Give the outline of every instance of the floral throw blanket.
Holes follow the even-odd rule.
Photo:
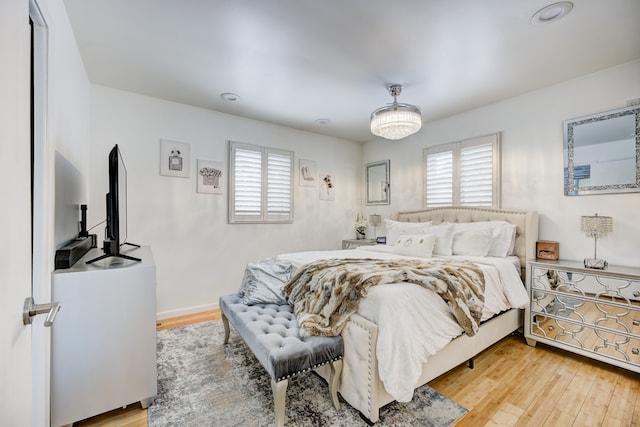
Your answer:
[[[467,335],[471,336],[477,333],[483,309],[485,284],[484,275],[480,268],[471,262],[446,260],[389,260],[367,259],[329,259],[316,261],[305,265],[285,284],[284,292],[298,319],[301,336],[319,335],[324,336],[335,336],[340,334],[351,314],[356,313],[360,298],[366,296],[369,287],[380,284],[407,282],[417,284],[435,292],[443,298],[452,310],[454,316]]]

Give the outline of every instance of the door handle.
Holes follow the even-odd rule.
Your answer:
[[[61,307],[60,302],[55,302],[44,304],[35,304],[34,300],[31,296],[25,299],[23,313],[23,321],[24,325],[32,324],[32,317],[42,314],[47,314],[44,324],[45,327],[50,327],[53,323],[57,314]]]

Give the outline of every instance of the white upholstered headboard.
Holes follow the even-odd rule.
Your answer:
[[[460,222],[494,221],[501,220],[516,224],[516,238],[514,250],[514,254],[520,258],[521,266],[524,273],[526,266],[526,260],[536,259],[536,242],[538,238],[538,211],[525,211],[491,208],[453,207],[437,207],[416,211],[398,212],[397,221],[410,222],[426,222],[431,221],[435,225],[445,222],[455,223]]]

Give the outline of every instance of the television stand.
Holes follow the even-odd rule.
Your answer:
[[[94,262],[110,257],[117,257],[133,261],[139,262],[143,261],[141,259],[128,255],[121,253],[119,246],[116,241],[110,240],[105,240],[103,245],[104,255],[86,261],[86,264],[91,264]],[[121,246],[127,245],[139,248],[141,246],[133,243],[125,242]]]
[[[60,301],[65,307],[55,320],[55,331],[51,330],[51,401],[50,427],[71,425],[87,418],[135,403],[143,408],[147,408],[157,394],[156,303],[156,268],[151,247],[144,246],[138,249],[131,249],[131,254],[141,258],[142,262],[126,262],[127,266],[123,268],[122,261],[112,258],[96,264],[85,264],[86,260],[102,255],[102,248],[93,248],[71,268],[55,270],[52,274],[51,294],[55,301]]]

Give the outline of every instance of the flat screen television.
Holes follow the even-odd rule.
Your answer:
[[[120,251],[123,245],[127,245],[139,247],[139,245],[127,242],[127,173],[122,156],[117,143],[110,152],[108,158],[109,184],[109,191],[106,195],[106,218],[105,237],[103,245],[104,255],[95,258],[87,261],[87,264],[109,257],[118,257],[135,261],[141,261],[141,259],[124,254]]]

